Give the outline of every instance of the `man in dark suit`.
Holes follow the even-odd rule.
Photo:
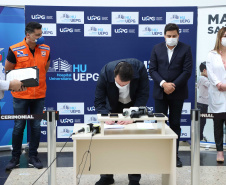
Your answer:
[[[154,81],[153,96],[155,100],[155,112],[167,114],[169,108],[169,124],[171,129],[178,135],[177,144],[177,167],[182,167],[182,163],[178,155],[179,142],[181,133],[180,122],[184,99],[188,99],[188,89],[187,82],[191,75],[192,71],[192,55],[190,46],[178,41],[179,39],[179,27],[175,24],[170,23],[165,26],[164,34],[165,42],[155,45],[152,51],[150,61],[149,71],[150,75]]]
[[[102,69],[97,83],[95,95],[95,107],[98,113],[103,114],[110,113],[122,113],[124,108],[128,108],[133,106],[137,107],[142,106],[146,106],[149,96],[149,83],[147,71],[143,63],[136,59],[124,59],[111,62],[105,65]],[[114,183],[113,175],[109,174],[106,174],[101,176],[100,180],[94,185],[109,185]],[[139,174],[128,174],[129,181],[129,185],[139,185],[139,181],[142,175]],[[128,124],[132,123],[132,121],[118,121],[117,124]],[[115,121],[104,122],[107,124],[113,124]]]

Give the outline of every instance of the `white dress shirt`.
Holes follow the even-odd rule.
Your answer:
[[[170,63],[174,50],[176,46],[172,49],[172,50],[168,48],[168,47],[166,43],[168,57],[169,63]],[[160,86],[162,87],[163,83],[167,81],[163,80],[160,82]]]

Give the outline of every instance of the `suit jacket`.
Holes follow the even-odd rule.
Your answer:
[[[95,94],[95,102],[94,100],[95,108],[98,113],[107,113],[111,112],[113,113],[117,113],[118,102],[119,96],[119,90],[115,84],[114,70],[117,64],[122,61],[125,61],[129,63],[133,66],[134,75],[133,78],[130,83],[130,97],[133,103],[133,106],[139,107],[140,106],[146,106],[149,96],[149,81],[148,77],[147,70],[142,62],[136,59],[131,58],[129,59],[123,59],[111,62],[105,65],[102,69],[98,80],[97,83]]]
[[[155,45],[152,51],[150,60],[149,71],[150,75],[154,81],[153,95],[154,99],[163,99],[164,89],[160,86],[160,82],[163,80],[174,83],[176,86],[175,91],[169,95],[167,95],[169,99],[187,99],[188,97],[188,88],[187,83],[189,78],[190,78],[192,71],[192,55],[190,46],[187,45],[179,41],[177,45],[174,49],[174,50],[170,63],[169,63],[167,50],[166,43],[164,42],[159,44]]]

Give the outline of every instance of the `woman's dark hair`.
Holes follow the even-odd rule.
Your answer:
[[[118,63],[115,68],[114,73],[115,78],[118,74],[120,79],[120,80],[124,82],[129,81],[131,81],[133,77],[133,69],[132,65],[127,62],[123,61],[122,61]]]

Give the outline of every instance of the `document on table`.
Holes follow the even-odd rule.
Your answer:
[[[153,125],[154,124],[148,123],[135,123],[137,124],[137,128],[140,129],[155,129]]]
[[[113,125],[109,125],[105,124],[104,127],[104,129],[124,129],[124,125],[119,125],[117,124]]]

